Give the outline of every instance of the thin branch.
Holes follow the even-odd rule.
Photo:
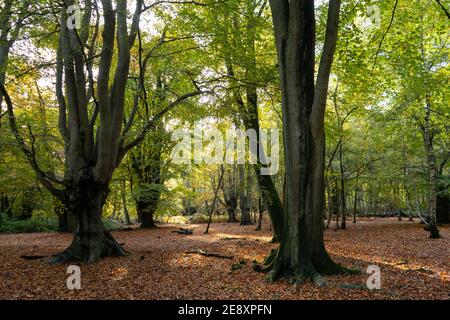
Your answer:
[[[176,106],[188,99],[192,97],[197,96],[203,94],[209,93],[209,91],[193,91],[182,96],[178,98],[164,108],[145,124],[140,134],[132,141],[128,144],[121,148],[118,155],[118,159],[117,164],[124,157],[127,152],[136,146],[143,141],[148,131],[154,126],[157,121],[163,117],[166,113],[170,111]],[[122,143],[125,138],[126,137],[122,137]]]
[[[7,107],[8,116],[9,118],[10,128],[19,146],[34,170],[40,182],[54,195],[60,198],[64,198],[64,191],[59,189],[55,188],[50,180],[58,183],[64,185],[62,181],[50,177],[50,175],[42,171],[39,166],[36,160],[34,150],[34,135],[31,136],[32,140],[32,149],[30,150],[26,145],[24,140],[19,131],[16,123],[12,101],[6,89],[2,83],[0,83],[0,94],[4,97]]]
[[[445,13],[448,18],[449,20],[450,18],[450,14],[449,12],[440,1],[441,0],[435,0],[441,8]]]
[[[386,31],[383,35],[376,52],[375,54],[374,63],[372,69],[375,67],[377,60],[378,55],[380,51],[385,38],[390,30],[391,26],[392,26],[395,15],[399,0],[396,0],[392,11],[390,22]]]

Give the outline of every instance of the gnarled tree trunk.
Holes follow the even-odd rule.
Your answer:
[[[164,182],[162,176],[161,166],[162,146],[163,140],[161,136],[161,132],[155,131],[147,143],[143,144],[132,156],[132,165],[138,178],[139,188],[135,197],[137,214],[141,224],[141,228],[155,228],[154,216],[157,209],[161,194],[161,186]]]
[[[74,186],[69,195],[69,210],[75,214],[78,224],[72,243],[66,250],[54,258],[52,262],[68,262],[77,261],[94,262],[106,256],[124,256],[126,253],[122,246],[118,244],[107,230],[105,230],[101,219],[102,215],[102,209],[108,194],[108,185],[103,184],[96,181],[91,168],[82,168],[77,174]]]
[[[239,222],[236,215],[237,215],[238,197],[237,193],[236,176],[236,167],[234,164],[232,170],[227,170],[227,179],[224,179],[220,187],[221,187],[223,193],[225,205],[227,210],[228,217],[227,222],[232,223]]]

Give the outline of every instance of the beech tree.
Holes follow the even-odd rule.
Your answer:
[[[325,39],[316,82],[314,80],[315,54],[315,9],[313,0],[271,0],[270,4],[272,12],[276,45],[278,58],[282,103],[286,179],[284,205],[284,225],[279,248],[267,262],[271,268],[271,279],[275,280],[281,276],[287,276],[299,284],[309,279],[320,285],[325,282],[320,274],[331,274],[340,273],[346,270],[332,261],[325,248],[323,238],[324,196],[324,156],[325,146],[324,119],[330,73],[337,41],[341,0],[330,0]]]
[[[130,72],[131,50],[135,45],[139,32],[140,15],[147,9],[142,0],[136,0],[131,22],[128,22],[128,5],[126,0],[117,0],[114,7],[113,0],[101,0],[101,7],[94,1],[85,1],[80,31],[71,26],[67,8],[73,5],[74,0],[65,1],[61,9],[56,74],[56,92],[59,108],[59,129],[65,145],[65,168],[64,177],[58,177],[41,169],[36,159],[33,142],[28,146],[15,121],[13,103],[3,83],[0,88],[8,108],[8,114],[11,129],[22,150],[36,173],[39,180],[50,192],[60,199],[77,219],[78,227],[71,244],[66,250],[54,258],[54,262],[82,261],[93,262],[105,256],[122,256],[126,254],[123,248],[103,226],[101,218],[102,208],[107,198],[112,175],[126,154],[143,140],[146,134],[161,117],[182,101],[202,93],[197,86],[194,91],[178,97],[164,107],[150,119],[145,121],[140,133],[130,139],[129,131],[136,119],[138,104],[134,105],[127,120],[125,117],[125,95]],[[98,65],[93,65],[98,53],[99,58]],[[142,75],[142,62],[139,60],[139,69]],[[90,26],[94,20],[94,29]]]

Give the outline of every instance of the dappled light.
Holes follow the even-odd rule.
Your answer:
[[[450,1],[433,0],[328,0],[57,0],[0,0],[0,299],[87,299],[174,300],[162,314],[211,318],[221,310],[208,304],[195,306],[177,300],[268,300],[257,304],[221,304],[233,315],[261,316],[272,312],[269,300],[292,300],[417,299],[450,300],[450,33]],[[342,309],[315,307],[318,311]],[[291,303],[297,313],[303,308]]]

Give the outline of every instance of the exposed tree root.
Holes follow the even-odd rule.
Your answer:
[[[328,254],[323,247],[323,249],[319,250],[320,254],[318,254],[313,257],[313,261],[315,268],[320,274],[325,275],[353,274],[358,274],[362,272],[360,270],[347,268],[335,262]]]
[[[261,264],[255,263],[253,267],[254,271],[265,273],[269,273],[273,268],[274,267],[274,263],[276,260],[277,255],[278,255],[279,250],[278,248],[276,249],[272,249],[271,253],[265,258]]]
[[[442,238],[441,237],[438,227],[435,225],[426,225],[423,229],[430,232],[429,238],[436,239]]]
[[[325,251],[316,257],[317,262],[308,264],[298,270],[292,271],[285,271],[289,269],[282,266],[279,255],[279,248],[272,250],[270,254],[265,258],[263,262],[259,264],[255,262],[253,268],[256,272],[268,273],[267,280],[270,282],[274,282],[280,278],[284,277],[289,279],[292,284],[296,285],[300,285],[307,281],[311,281],[318,286],[325,286],[326,282],[322,275],[354,274],[357,274],[361,272],[360,270],[346,268],[334,262]]]
[[[54,264],[76,262],[85,262],[92,263],[97,261],[102,258],[111,256],[116,257],[126,256],[127,252],[123,248],[112,236],[108,231],[104,230],[102,237],[98,238],[94,241],[90,241],[87,246],[82,246],[81,240],[78,234],[74,237],[73,243],[62,253],[57,254],[47,262]]]

